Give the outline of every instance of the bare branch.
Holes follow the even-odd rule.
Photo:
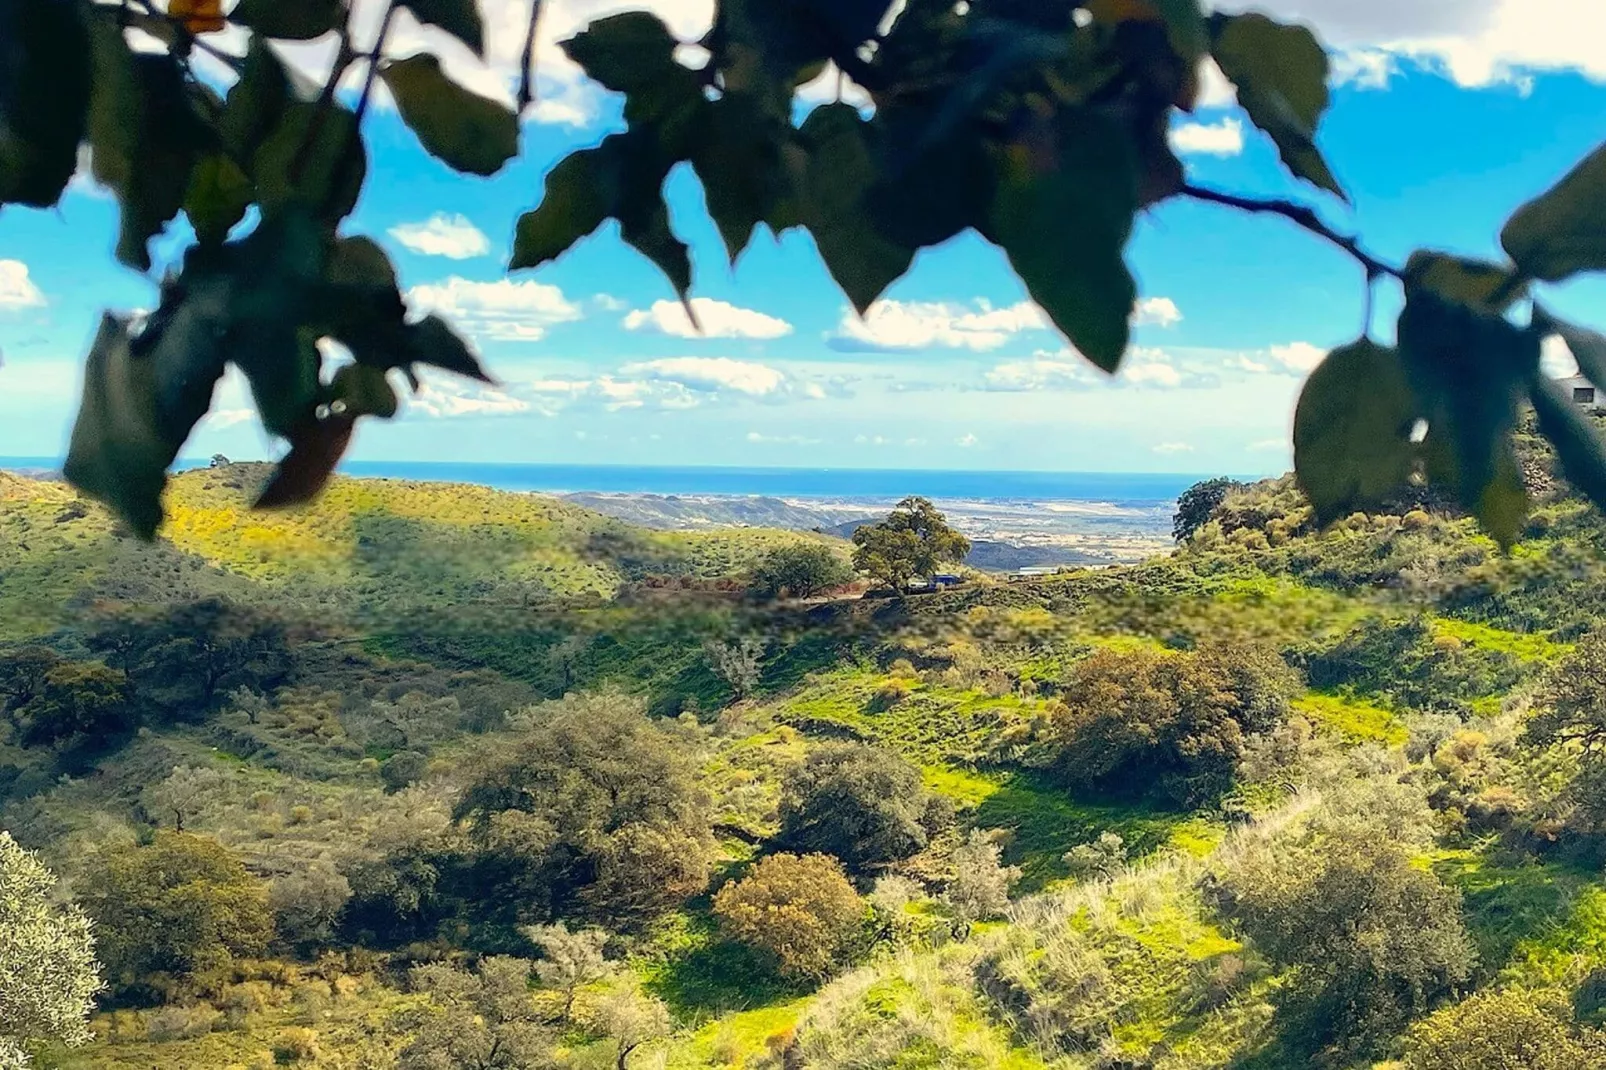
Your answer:
[[[517,99],[517,110],[521,117],[524,111],[534,99],[534,74],[536,41],[542,6],[542,0],[532,0],[527,32],[521,59],[521,81]]]
[[[1311,207],[1290,201],[1251,198],[1185,183],[1179,193],[1196,200],[1227,206],[1246,212],[1278,215],[1345,251],[1364,267],[1370,280],[1383,275],[1403,280],[1403,272],[1398,268],[1374,257],[1360,247],[1358,239],[1340,234],[1323,222]]]

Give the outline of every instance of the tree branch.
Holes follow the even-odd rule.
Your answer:
[[[536,40],[542,5],[542,0],[532,0],[528,27],[521,58],[521,80],[517,98],[517,110],[521,117],[524,111],[534,99],[534,73]]]
[[[242,70],[244,58],[222,50],[189,31],[184,19],[170,15],[157,7],[149,0],[132,0],[142,11],[131,19],[131,24],[158,39],[163,39],[159,28],[164,25],[173,36],[170,47],[181,44],[185,46],[197,48],[237,73]]]
[[[1246,212],[1278,215],[1325,240],[1346,252],[1364,267],[1369,277],[1388,276],[1403,280],[1403,272],[1398,268],[1374,257],[1361,248],[1357,238],[1342,235],[1323,222],[1313,209],[1308,206],[1289,201],[1251,198],[1185,183],[1179,193],[1196,200],[1227,206]]]

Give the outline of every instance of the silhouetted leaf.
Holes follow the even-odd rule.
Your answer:
[[[254,188],[249,179],[230,157],[221,153],[214,153],[204,157],[195,164],[184,202],[184,208],[199,239],[203,242],[221,242],[227,237],[229,230],[242,220],[254,196]]]
[[[282,64],[273,51],[263,40],[253,37],[239,78],[229,91],[217,126],[224,148],[238,159],[249,160],[280,122],[291,95],[289,78]]]
[[[1296,410],[1293,434],[1296,478],[1315,508],[1318,522],[1324,525],[1377,505],[1405,484],[1413,470],[1415,452],[1410,436],[1417,414],[1416,403],[1396,351],[1364,339],[1332,351],[1307,379]]]
[[[543,198],[537,208],[524,214],[517,222],[509,270],[537,267],[558,257],[582,238],[594,232],[610,215],[615,179],[608,172],[611,167],[610,154],[600,147],[575,152],[564,158],[547,174]]]
[[[476,0],[400,0],[401,6],[409,9],[420,22],[437,26],[464,43],[477,55],[484,56],[483,24]]]
[[[539,208],[519,219],[510,268],[534,267],[554,257],[609,218],[618,219],[623,239],[658,265],[684,299],[692,281],[689,249],[673,234],[661,189],[670,166],[651,131],[632,130],[607,137],[599,147],[574,154],[548,176],[547,191]]]
[[[1522,287],[1513,286],[1510,269],[1489,262],[1434,252],[1419,251],[1411,255],[1406,268],[1406,276],[1411,284],[1431,289],[1443,298],[1476,308],[1500,312],[1509,307],[1522,292]]]
[[[1129,341],[1129,322],[1137,291],[1123,258],[1137,205],[1137,167],[1132,139],[1117,124],[1089,111],[1063,112],[1053,131],[1041,131],[1034,141],[1013,145],[1006,153],[989,220],[989,236],[1003,248],[1034,300],[1081,353],[1108,372],[1117,369]]]
[[[1530,395],[1537,414],[1539,430],[1554,446],[1569,482],[1591,499],[1599,509],[1606,510],[1606,448],[1592,423],[1555,382],[1541,376],[1534,382]]]
[[[0,0],[0,205],[11,202],[43,208],[56,203],[75,170],[90,93],[89,47],[76,7],[63,0]]]
[[[468,91],[445,76],[436,55],[425,53],[387,63],[381,69],[381,76],[397,101],[399,112],[427,151],[458,171],[487,176],[495,173],[518,153],[519,129],[514,111],[490,99]]]
[[[790,131],[772,126],[760,108],[750,97],[729,95],[709,104],[709,118],[691,158],[692,165],[704,188],[708,210],[720,232],[732,265],[745,249],[756,226],[769,219],[785,187],[778,146],[782,134]]]
[[[801,216],[832,276],[862,316],[891,283],[907,272],[914,258],[914,247],[898,245],[879,234],[866,211],[865,199],[877,177],[863,118],[848,104],[830,104],[816,109],[806,120],[799,134],[809,154],[803,181]]]
[[[360,195],[367,172],[366,151],[356,129],[355,115],[342,107],[331,106],[321,121],[314,119],[320,109],[316,103],[293,101],[288,104],[278,124],[255,151],[254,170],[260,202],[266,212],[295,206],[334,221],[351,213]],[[298,174],[295,164],[310,133],[311,140]]]
[[[356,419],[348,415],[331,414],[323,419],[315,419],[295,429],[290,436],[291,448],[278,465],[275,472],[254,503],[256,508],[281,508],[302,504],[315,498],[327,484],[349,445]]]
[[[1509,546],[1519,535],[1528,500],[1511,442],[1520,401],[1539,368],[1539,335],[1535,332],[1516,328],[1500,316],[1447,300],[1423,285],[1407,283],[1407,303],[1398,323],[1399,350],[1421,412],[1429,424],[1426,446],[1430,477],[1451,484],[1462,504],[1499,543]]]
[[[1522,273],[1541,281],[1558,282],[1580,272],[1606,269],[1606,146],[1600,147],[1583,160],[1553,188],[1519,208],[1502,230],[1500,243]]]
[[[330,384],[331,402],[345,414],[352,416],[373,416],[383,419],[393,418],[398,411],[399,403],[394,391],[387,380],[383,370],[361,364],[344,365],[337,370]]]
[[[561,44],[563,51],[592,79],[610,90],[630,94],[647,89],[677,66],[672,54],[678,44],[661,19],[646,11],[632,11],[598,19],[581,32]]]
[[[495,381],[484,369],[479,360],[468,345],[446,321],[432,314],[414,324],[408,326],[409,351],[414,361],[493,385]]]
[[[292,40],[311,40],[331,31],[343,24],[346,6],[339,0],[241,0],[230,14],[230,19],[267,37]]]
[[[90,24],[94,75],[88,121],[95,177],[116,193],[120,207],[121,222],[117,253],[119,261],[146,271],[151,265],[147,244],[181,209],[203,133],[191,109],[178,65],[168,56],[131,53],[116,22],[98,17]]]
[[[161,494],[166,482],[166,471],[196,423],[205,414],[224,364],[214,338],[205,338],[203,346],[192,346],[194,338],[182,332],[167,338],[159,325],[147,326],[140,354],[134,352],[127,319],[105,315],[85,365],[83,394],[64,469],[65,478],[84,493],[110,506],[141,538],[152,539],[162,519]]]
[[[809,23],[823,33],[834,49],[853,48],[872,38],[890,6],[889,0],[800,0],[798,5]]]
[[[1191,69],[1209,50],[1209,35],[1198,0],[1092,0],[1086,6],[1096,21],[1113,23],[1124,21],[1150,21],[1164,24],[1173,50]]]
[[[1242,15],[1214,15],[1211,20],[1212,52],[1223,73],[1237,86],[1238,100],[1253,122],[1272,138],[1290,171],[1341,198],[1348,199],[1315,145],[1315,134],[1329,100],[1327,81],[1329,67],[1327,56],[1313,33],[1305,27],[1280,24],[1253,11]]]

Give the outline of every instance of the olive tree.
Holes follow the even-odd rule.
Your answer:
[[[9,834],[0,830],[0,1067],[9,1069],[31,1065],[25,1046],[30,1042],[44,1040],[76,1045],[88,1040],[87,1019],[102,987],[89,919],[76,907],[58,905],[54,898],[56,879],[33,854],[21,848]]]

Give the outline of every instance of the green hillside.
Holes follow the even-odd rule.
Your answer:
[[[1467,520],[1410,503],[1318,532],[1292,484],[1278,480],[1233,491],[1174,554],[1140,565],[896,598],[765,605],[743,594],[741,572],[770,545],[804,537],[756,530],[648,533],[548,499],[462,487],[345,479],[303,514],[242,512],[256,470],[236,465],[174,480],[171,543],[133,544],[55,484],[0,482],[6,643],[0,649],[0,825],[48,864],[94,918],[108,982],[86,1046],[34,1045],[42,1067],[332,1067],[1165,1068],[1605,1066],[1606,777],[1581,733],[1606,645],[1596,640],[1606,524],[1550,483],[1523,544],[1505,556]]]

